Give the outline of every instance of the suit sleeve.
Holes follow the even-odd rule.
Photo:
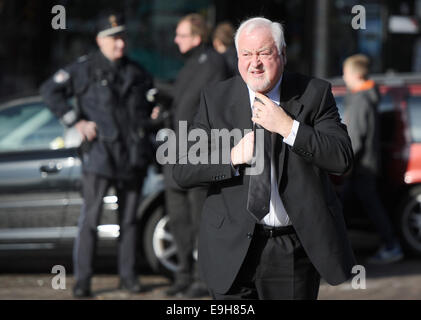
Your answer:
[[[314,165],[325,171],[335,174],[343,174],[351,168],[353,160],[353,153],[350,139],[345,125],[341,123],[340,118],[336,104],[332,94],[330,85],[326,85],[320,104],[312,125],[301,122],[292,151],[301,156]]]
[[[175,180],[181,187],[186,188],[205,185],[215,182],[230,179],[235,175],[232,169],[230,158],[231,145],[227,147],[223,148],[222,144],[215,145],[209,119],[208,108],[206,96],[206,89],[201,95],[200,106],[193,123],[189,130],[190,134],[195,131],[202,137],[206,137],[206,147],[203,154],[201,151],[201,158],[205,161],[193,164],[188,155],[191,151],[193,145],[198,142],[188,142],[187,154],[181,154],[178,158],[177,164],[173,165],[173,176]]]

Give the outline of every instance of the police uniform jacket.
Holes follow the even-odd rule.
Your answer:
[[[54,114],[67,126],[72,126],[81,119],[95,122],[97,126],[97,138],[90,143],[88,147],[83,148],[82,162],[84,172],[90,172],[111,178],[124,179],[134,178],[134,173],[144,169],[152,155],[150,143],[146,132],[152,107],[146,100],[146,92],[152,87],[153,83],[151,76],[140,66],[125,57],[113,63],[106,58],[101,52],[97,52],[80,58],[74,63],[58,71],[41,86],[41,93],[45,101]],[[69,101],[71,97],[76,97],[76,103],[72,105]]]

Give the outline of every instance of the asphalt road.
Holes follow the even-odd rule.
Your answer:
[[[377,266],[365,264],[364,260],[377,246],[377,238],[370,235],[356,233],[350,236],[357,254],[358,263],[365,267],[356,270],[354,279],[337,286],[330,286],[322,280],[319,295],[319,300],[363,300],[368,299],[375,300],[379,299],[406,300],[421,299],[421,258],[408,257],[400,262],[383,266]],[[57,278],[55,273],[50,273],[50,267],[46,273],[31,273],[31,269],[25,272],[0,274],[0,300],[6,299],[17,300],[28,300],[37,299],[44,300],[66,300],[73,299],[72,294],[73,278],[72,274],[66,274],[65,282]],[[165,291],[171,283],[167,277],[145,273],[140,275],[140,279],[146,290],[143,294],[131,294],[118,289],[119,279],[114,272],[96,274],[92,281],[92,290],[94,294],[93,300],[150,300],[173,299],[165,296]]]

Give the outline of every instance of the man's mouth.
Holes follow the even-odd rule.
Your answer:
[[[250,74],[254,77],[258,78],[262,76],[265,72],[264,70],[252,70],[248,72],[250,73],[248,74]]]

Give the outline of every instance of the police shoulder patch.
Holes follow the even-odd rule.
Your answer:
[[[67,81],[70,77],[70,74],[66,71],[64,69],[60,69],[60,70],[56,72],[53,78],[55,83],[63,83]]]

